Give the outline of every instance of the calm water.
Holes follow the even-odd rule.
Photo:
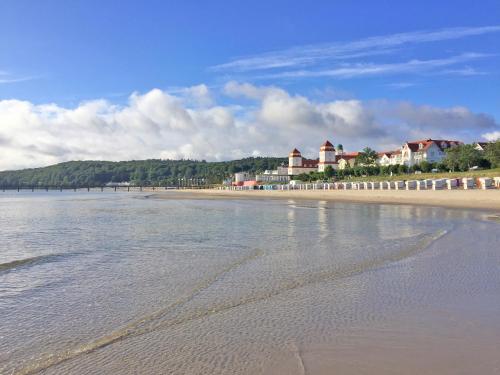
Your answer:
[[[15,193],[0,193],[0,373],[89,374],[229,374],[350,373],[402,373],[463,373],[498,373],[500,369],[497,350],[500,346],[500,273],[499,226],[480,213],[438,208],[276,200],[225,200],[163,199],[131,193]]]

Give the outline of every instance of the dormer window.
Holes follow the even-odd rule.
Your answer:
[[[419,143],[419,149],[423,149],[424,146],[423,143]]]

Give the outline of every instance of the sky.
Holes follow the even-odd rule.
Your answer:
[[[267,0],[242,1],[62,0],[1,0],[0,5],[0,170],[44,166],[68,160],[127,160],[151,158],[225,160],[254,156],[286,156],[295,146],[307,157],[317,157],[319,146],[327,139],[349,151],[356,151],[368,146],[380,151],[395,149],[406,141],[431,138],[459,140],[466,142],[494,140],[500,137],[500,1],[289,1]]]

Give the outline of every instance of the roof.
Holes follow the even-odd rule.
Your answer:
[[[388,157],[390,157],[393,152],[394,151],[382,151],[384,152],[379,152],[376,154],[380,157],[383,157],[384,155]]]
[[[342,156],[355,157],[359,155],[361,153],[359,152],[346,152],[345,154],[344,152]]]
[[[422,150],[426,150],[430,148],[434,143],[442,151],[447,148],[458,145],[463,144],[462,142],[453,140],[443,140],[429,139],[421,140],[406,142],[411,151],[416,152],[420,151],[420,144],[424,145],[423,146]]]
[[[290,152],[289,156],[301,156],[301,155],[300,151],[295,148]]]
[[[342,159],[349,160],[355,158],[359,155],[359,152],[350,152],[348,153],[344,153],[341,155],[339,160]]]
[[[320,146],[325,147],[334,147],[332,143],[331,143],[327,140]]]
[[[315,159],[309,159],[303,158],[302,161],[302,167],[317,167],[319,160]]]
[[[321,145],[320,150],[321,151],[335,151],[335,149],[332,143],[331,143],[327,140]]]

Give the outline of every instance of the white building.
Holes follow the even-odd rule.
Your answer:
[[[254,176],[252,175],[248,172],[239,172],[234,174],[234,181],[235,183],[239,183],[247,181],[254,180]]]
[[[314,160],[303,158],[300,152],[296,148],[290,152],[289,156],[288,175],[298,175],[304,173],[308,174],[309,173],[318,170],[318,164],[319,160]]]
[[[346,153],[342,153],[342,154],[338,156],[338,169],[342,170],[347,168],[349,167],[350,168],[354,167],[355,162],[356,158],[359,154],[359,152],[350,152]]]
[[[386,152],[379,152],[378,155],[377,164],[381,166],[387,166],[391,165],[391,157],[392,151],[388,151]]]
[[[296,175],[304,173],[316,172],[324,172],[328,165],[337,170],[339,166],[339,161],[343,153],[340,145],[338,152],[332,144],[327,139],[320,147],[319,154],[319,158],[315,159],[309,159],[303,158],[300,152],[296,149],[292,150],[289,155],[288,175]]]
[[[410,142],[406,142],[401,148],[401,162],[398,164],[404,164],[408,166],[417,165],[424,161],[432,163],[441,161],[446,156],[445,150],[452,147],[455,147],[463,143],[459,141],[439,140],[426,139],[428,140],[423,140]]]
[[[431,163],[440,162],[446,155],[445,150],[463,143],[459,141],[441,140],[428,139],[417,141],[407,142],[398,149],[394,151],[380,152],[378,155],[378,164],[382,166],[397,165],[403,164],[408,166],[417,165],[424,161]]]
[[[485,151],[486,147],[490,142],[477,142],[474,144],[474,148],[477,150],[481,151]]]
[[[318,171],[320,172],[324,172],[326,167],[330,166],[334,169],[338,169],[338,165],[336,151],[333,145],[327,140],[324,144],[321,145],[319,154]]]
[[[402,164],[402,154],[400,148],[399,150],[382,152],[378,153],[378,158],[377,162],[380,166],[384,166],[397,165]]]
[[[289,182],[290,180],[290,175],[288,175],[288,168],[279,166],[276,170],[267,170],[263,172],[265,173],[257,174],[256,177],[256,181],[259,182]]]

